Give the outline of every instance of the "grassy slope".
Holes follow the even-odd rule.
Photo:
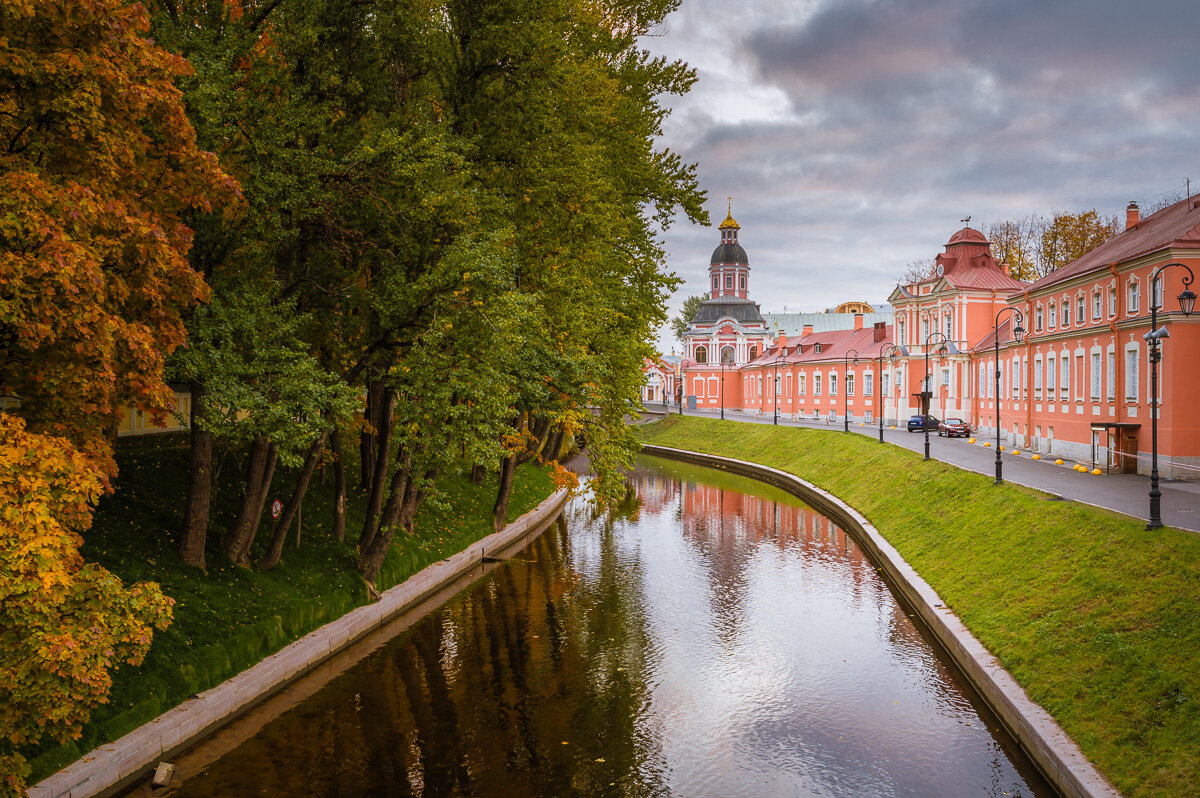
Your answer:
[[[265,573],[230,566],[217,545],[240,500],[241,461],[227,454],[218,462],[205,574],[181,566],[175,547],[186,492],[187,442],[173,438],[119,451],[120,476],[115,494],[102,500],[82,550],[86,560],[103,565],[126,581],[155,580],[176,601],[173,624],[157,634],[143,666],[125,666],[116,673],[110,703],[97,709],[78,742],[33,753],[34,781],[44,777],[96,746],[117,738],[196,693],[208,689],[367,600],[365,586],[356,574],[353,546],[336,542],[332,535],[332,472],[324,486],[316,476],[305,500],[300,549],[295,548],[294,527],[279,567]],[[442,479],[445,494],[439,502],[427,502],[416,518],[417,535],[397,537],[380,573],[379,586],[385,589],[490,533],[496,479],[475,487],[463,475]],[[555,490],[547,472],[527,465],[518,471],[508,512],[510,521],[530,509]],[[356,469],[348,466],[347,541],[357,541],[365,497],[353,487]],[[268,513],[255,545],[255,558],[265,549],[271,531]],[[283,481],[272,494],[286,500],[293,480],[282,470],[276,474]]]
[[[1049,500],[1046,495],[1016,485],[994,486],[992,478],[964,471],[937,461],[923,462],[919,454],[853,434],[673,416],[642,428],[645,442],[745,459],[791,472],[841,497],[871,520],[1038,702],[1051,713],[1125,795],[1192,796],[1200,777],[1200,536],[1172,529],[1146,532],[1143,522],[1085,505]]]

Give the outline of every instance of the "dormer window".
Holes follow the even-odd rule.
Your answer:
[[[822,345],[818,343],[814,345],[814,352],[819,354],[822,350]]]

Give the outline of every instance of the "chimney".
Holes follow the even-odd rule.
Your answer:
[[[859,313],[854,313],[854,330],[860,330],[863,328],[864,322],[863,314]]]
[[[886,334],[886,322],[876,322],[873,326],[873,342],[881,342],[885,340]]]
[[[777,338],[776,345],[781,348],[786,346],[788,339],[786,333],[780,332]]]
[[[1000,264],[1003,272],[1006,276],[1011,276],[1011,264],[1007,261],[1005,261]]]
[[[802,337],[812,336],[813,332],[813,325],[809,324],[804,324],[802,330]]]
[[[1139,207],[1136,201],[1131,201],[1126,209],[1127,215],[1126,230],[1130,229],[1136,226],[1140,220]]]

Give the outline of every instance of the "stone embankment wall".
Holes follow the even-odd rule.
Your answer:
[[[1012,676],[944,604],[938,595],[866,518],[837,497],[789,473],[750,462],[653,445],[644,444],[645,453],[717,468],[763,481],[796,495],[849,531],[879,567],[900,598],[913,609],[1049,781],[1067,798],[1119,797],[1120,793],[1101,775],[1049,713],[1032,701]]]
[[[83,798],[114,793],[149,773],[157,764],[193,745],[393,619],[448,586],[468,576],[481,576],[483,555],[498,555],[548,527],[559,515],[568,497],[567,490],[559,490],[504,529],[484,538],[459,553],[431,565],[381,595],[380,601],[360,607],[308,634],[227,681],[188,700],[114,742],[96,748],[77,761],[28,790],[29,798]]]

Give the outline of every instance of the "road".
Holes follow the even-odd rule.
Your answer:
[[[1055,465],[1052,459],[1032,460],[1030,454],[1023,451],[1020,455],[1002,453],[1004,480],[1038,489],[1070,500],[1105,508],[1144,520],[1149,514],[1149,477],[1144,475],[1114,474],[1093,475],[1072,470],[1075,461],[1068,460],[1062,465]],[[1162,521],[1165,525],[1200,533],[1200,482],[1160,480]],[[930,457],[968,470],[995,477],[995,448],[982,446],[983,438],[971,445],[966,439],[940,438],[930,433]],[[925,436],[900,429],[894,430],[884,427],[884,441],[922,453]],[[770,414],[759,417],[752,413],[725,410],[725,419],[737,422],[771,424],[773,420]],[[778,425],[840,430],[841,423],[794,421],[780,417]],[[850,431],[878,438],[878,426],[864,426],[851,422]],[[719,419],[720,411],[686,410],[684,414]],[[662,413],[651,406],[647,413]]]

